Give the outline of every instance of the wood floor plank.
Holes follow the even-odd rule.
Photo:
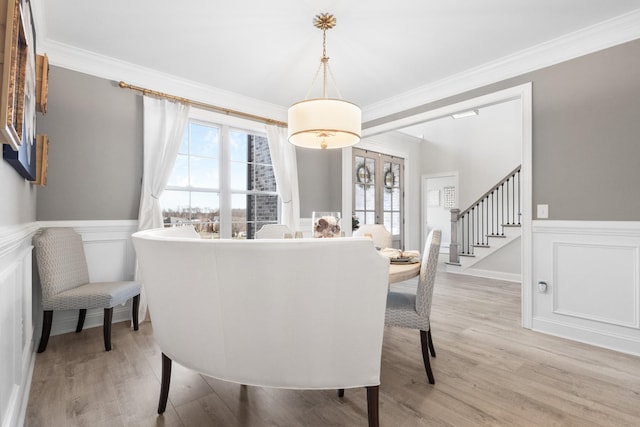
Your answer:
[[[422,358],[418,331],[386,327],[383,346],[380,395],[380,419],[383,426],[415,427],[432,426],[551,426],[610,427],[640,425],[640,358],[520,328],[520,284],[438,272],[431,320],[437,357],[430,359],[437,384],[428,384]],[[365,389],[347,390],[344,398],[338,398],[335,391],[295,391],[241,386],[202,376],[175,364],[167,411],[162,417],[156,414],[160,382],[160,351],[153,338],[152,324],[145,322],[136,333],[125,323],[113,324],[112,351],[104,352],[101,328],[51,337],[47,351],[37,355],[25,426],[168,426],[172,427],[229,426],[367,426]],[[410,292],[416,280],[392,286]]]

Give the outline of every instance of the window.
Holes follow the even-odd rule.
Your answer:
[[[254,130],[248,130],[191,118],[186,128],[173,170],[160,201],[163,211],[165,226],[181,224],[193,224],[198,232],[205,238],[253,238],[257,230],[267,223],[277,223],[279,200],[266,136]]]

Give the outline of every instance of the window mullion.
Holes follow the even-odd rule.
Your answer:
[[[223,125],[221,129],[220,160],[220,196],[220,238],[232,238],[232,207],[230,185],[230,161],[231,157],[230,152],[230,147],[229,126]]]

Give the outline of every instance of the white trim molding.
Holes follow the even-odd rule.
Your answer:
[[[0,426],[15,426],[22,425],[25,416],[35,358],[33,352],[34,325],[32,319],[32,252],[31,239],[37,228],[35,222],[12,226],[0,227],[0,314],[0,331],[0,379]]]
[[[538,220],[533,222],[534,283],[544,282],[547,287],[530,286],[533,296],[533,329],[539,331],[631,354],[640,355],[640,221],[552,221]]]
[[[640,9],[634,11],[538,45],[432,83],[364,107],[362,113],[364,122],[384,117],[441,99],[524,74],[640,38]]]

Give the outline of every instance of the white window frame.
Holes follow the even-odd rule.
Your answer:
[[[217,193],[219,197],[220,221],[220,239],[232,238],[232,214],[231,195],[242,193],[242,191],[232,190],[230,172],[231,159],[229,133],[233,131],[245,132],[267,138],[265,124],[255,122],[237,117],[226,115],[192,107],[190,111],[187,126],[191,123],[197,123],[206,126],[216,126],[220,127],[219,154],[219,188],[208,188],[204,189],[192,187],[166,186],[165,190],[184,190]],[[246,191],[245,194],[258,194],[275,195],[279,197],[277,192],[266,192]],[[279,201],[277,217],[281,217],[281,207]]]

